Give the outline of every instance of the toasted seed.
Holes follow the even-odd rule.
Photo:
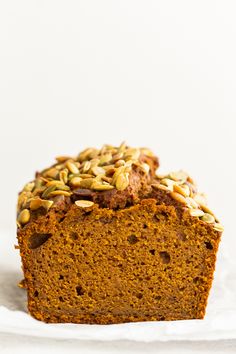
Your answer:
[[[182,195],[176,192],[172,192],[170,193],[172,197],[172,198],[179,202],[183,204],[187,204],[186,198]]]
[[[160,180],[165,179],[163,178],[167,178],[167,175],[161,174],[156,174],[156,177]]]
[[[70,184],[74,187],[79,187],[80,185],[80,181],[81,183],[82,179],[81,177],[74,177],[70,180]]]
[[[96,176],[101,175],[105,175],[106,171],[101,167],[97,166],[95,167],[94,167],[91,169],[92,173]]]
[[[49,177],[55,179],[58,177],[58,173],[59,173],[57,169],[55,168],[51,168],[49,169],[44,172],[44,176]],[[41,178],[43,179],[42,175]]]
[[[190,193],[190,190],[188,186],[186,185],[181,185],[181,186],[177,184],[174,184],[173,186],[173,190],[178,193],[184,196],[185,197],[189,197]]]
[[[71,157],[69,156],[58,156],[57,155],[56,160],[58,163],[62,163],[66,161],[71,159]]]
[[[185,172],[181,170],[179,171],[171,172],[169,175],[169,177],[175,181],[185,182],[188,176],[189,175]]]
[[[25,185],[23,190],[29,192],[30,192],[34,189],[35,185],[35,182],[31,182],[29,183],[28,183]]]
[[[86,149],[79,154],[77,159],[79,162],[83,162],[84,161],[90,157],[90,158],[94,158],[98,154],[98,150],[94,148],[88,148]]]
[[[201,218],[202,221],[209,223],[214,223],[215,221],[215,219],[211,214],[205,213]]]
[[[109,184],[104,184],[97,182],[93,182],[91,186],[91,190],[92,189],[100,191],[105,190],[103,191],[107,190],[111,190],[114,189],[114,186],[113,186]]]
[[[161,184],[166,186],[170,188],[172,191],[173,189],[173,187],[176,182],[168,178],[163,178],[160,182]]]
[[[123,152],[116,152],[118,153],[114,154],[112,158],[113,162],[115,162],[121,159],[122,159],[123,155]]]
[[[58,186],[65,185],[63,181],[57,180],[54,180],[47,182],[46,187],[52,186],[56,186],[57,187]]]
[[[125,151],[124,156],[124,160],[127,161],[131,159],[136,160],[138,160],[140,156],[140,149],[134,148],[129,148]]]
[[[166,191],[169,191],[170,193],[171,189],[170,188],[164,185],[157,183],[156,184],[152,184],[152,188],[153,186],[154,188]]]
[[[79,207],[84,208],[90,207],[94,205],[94,202],[86,200],[78,200],[76,202],[75,200],[75,204]]]
[[[86,188],[84,189],[90,188],[93,182],[94,182],[94,178],[86,178],[88,179],[84,178],[86,179],[82,179],[80,183],[80,188]]]
[[[20,213],[18,217],[18,222],[23,225],[29,222],[30,218],[30,211],[27,209],[23,209]]]
[[[224,229],[223,225],[222,225],[219,223],[215,223],[214,228],[216,230],[222,232],[224,231]]]
[[[126,189],[128,187],[129,183],[129,175],[126,171],[126,173],[121,173],[117,176],[116,180],[115,185],[117,189],[122,191]]]
[[[107,153],[103,155],[100,157],[100,160],[99,165],[102,166],[102,165],[107,163],[111,161],[112,159],[112,155],[111,153]]]
[[[68,191],[64,190],[54,190],[56,191],[52,191],[50,194],[50,197],[56,196],[58,195],[60,195],[69,196],[67,197],[71,196],[72,193]]]
[[[42,198],[45,199],[51,194],[51,192],[55,191],[56,189],[56,185],[52,185],[50,186],[44,190],[44,192],[42,194]]]
[[[82,169],[84,174],[85,172],[86,174],[87,170],[88,172],[91,166],[91,162],[90,161],[86,161],[83,165]]]
[[[190,197],[186,197],[186,201],[189,208],[194,208],[198,209],[199,205],[198,204],[194,199]]]
[[[59,172],[59,175],[60,181],[64,182],[64,184],[67,184],[68,180],[68,170],[66,167],[65,169]]]
[[[211,214],[213,217],[214,215],[214,214],[212,210],[207,206],[205,205],[201,205],[202,210],[206,213]]]
[[[58,185],[57,187],[57,191],[58,190],[70,191],[70,187],[67,185]]]
[[[202,210],[198,209],[189,209],[189,212],[191,216],[200,217],[204,215],[204,212]]]
[[[108,177],[104,175],[101,176],[101,180],[102,180],[110,184],[111,184],[112,180],[112,178],[110,177]]]
[[[40,198],[32,198],[30,201],[30,209],[32,210],[36,210],[41,207],[46,208],[44,209],[49,210],[52,205],[53,205],[53,201],[49,200],[44,200]]]
[[[113,176],[116,171],[117,170],[113,167],[111,168],[110,166],[110,168],[106,170],[106,176]]]
[[[79,170],[75,163],[71,161],[67,161],[66,166],[71,173],[75,174],[79,173]]]
[[[119,159],[121,160],[116,161],[114,166],[117,168],[125,165],[126,164],[124,160],[123,159]]]
[[[55,169],[59,171],[63,169],[64,167],[64,163],[60,163],[62,164],[58,164],[54,166]]]
[[[78,176],[82,178],[82,179],[93,178],[95,177],[91,174],[79,174]]]

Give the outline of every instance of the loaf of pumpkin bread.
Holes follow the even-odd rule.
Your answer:
[[[173,172],[163,176],[155,174],[160,162],[148,148],[130,148],[123,142],[119,147],[104,145],[101,149],[89,148],[83,151],[75,158],[66,156],[57,158],[54,165],[36,174],[35,180],[25,185],[18,198],[17,225],[17,234],[24,275],[21,287],[27,288],[29,313],[36,319],[53,323],[63,322],[74,323],[107,324],[127,322],[194,319],[202,319],[205,313],[208,295],[212,282],[218,246],[223,229],[219,222],[207,205],[204,195],[199,193],[193,180],[183,171]]]

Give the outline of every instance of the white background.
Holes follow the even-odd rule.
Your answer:
[[[18,192],[26,181],[32,179],[35,171],[51,164],[55,156],[63,154],[75,155],[86,146],[100,146],[104,143],[118,144],[124,140],[135,146],[149,146],[160,156],[162,168],[166,170],[184,168],[199,182],[200,189],[208,193],[210,205],[225,226],[221,247],[234,256],[236,244],[235,226],[236,128],[236,1],[141,1],[137,0],[35,1],[24,1],[0,0],[0,158],[1,164],[0,183],[1,187],[0,224],[2,230],[10,230],[9,253],[13,251],[11,247],[15,237],[15,205]]]

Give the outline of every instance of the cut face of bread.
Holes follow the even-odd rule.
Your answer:
[[[50,322],[99,323],[103,324],[133,321],[168,320],[204,318],[208,294],[211,286],[215,264],[215,256],[220,238],[218,232],[210,229],[209,225],[189,215],[187,211],[177,214],[175,206],[157,205],[155,199],[147,199],[137,205],[117,211],[100,208],[96,205],[88,209],[72,206],[62,221],[58,212],[51,213],[48,218],[41,216],[23,234],[19,234],[19,241],[22,252],[24,269],[27,286],[30,313],[37,319]]]

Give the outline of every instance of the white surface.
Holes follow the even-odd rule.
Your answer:
[[[0,229],[4,228],[11,232],[6,253],[0,246],[0,259],[5,262],[13,252],[11,246],[15,238],[14,223],[16,194],[25,182],[31,179],[35,170],[40,169],[51,163],[57,154],[76,154],[82,148],[89,145],[99,146],[106,142],[118,144],[125,139],[132,145],[148,145],[161,157],[162,166],[165,170],[183,168],[190,172],[199,183],[201,189],[208,193],[210,204],[225,226],[226,230],[221,243],[221,250],[229,252],[231,258],[235,257],[235,182],[236,166],[235,161],[236,141],[235,137],[236,123],[236,55],[235,40],[236,36],[235,1],[211,0],[193,1],[123,0],[53,1],[0,1],[0,153],[1,165],[0,182],[1,186]],[[2,353],[12,341],[7,336],[3,341]],[[26,341],[19,340],[18,352],[26,346]],[[15,265],[10,263],[8,271],[16,269]],[[1,268],[0,275],[5,273]]]

